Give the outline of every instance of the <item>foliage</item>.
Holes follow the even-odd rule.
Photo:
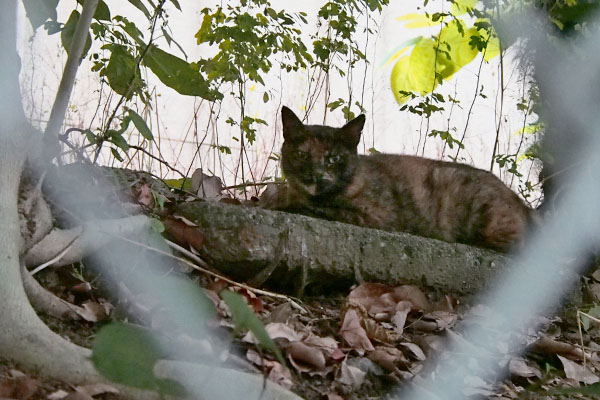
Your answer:
[[[256,314],[249,307],[242,296],[234,292],[227,290],[222,290],[220,296],[227,305],[232,315],[233,322],[237,331],[248,330],[252,333],[260,345],[265,349],[271,351],[282,365],[286,365],[279,349],[273,340],[268,335],[263,324]]]
[[[470,115],[477,98],[487,98],[483,86],[478,84],[482,64],[490,61],[500,55],[500,116],[496,125],[496,136],[491,157],[490,170],[496,167],[518,181],[522,195],[527,199],[535,187],[529,180],[529,172],[526,176],[519,169],[522,161],[535,159],[537,155],[537,146],[522,147],[525,142],[525,135],[536,134],[535,138],[539,139],[541,125],[536,119],[536,103],[539,99],[534,81],[524,76],[523,92],[528,94],[516,106],[523,115],[523,128],[514,133],[518,144],[516,151],[509,154],[501,154],[499,150],[499,135],[502,122],[504,86],[502,73],[504,68],[502,55],[518,38],[505,36],[499,37],[492,23],[509,17],[510,13],[522,7],[522,2],[501,3],[497,2],[472,0],[447,1],[450,6],[441,8],[449,11],[430,13],[426,11],[403,15],[397,19],[404,22],[408,28],[427,28],[434,33],[430,37],[418,36],[399,45],[388,59],[388,63],[395,62],[391,75],[391,86],[401,111],[407,111],[427,121],[426,137],[439,137],[444,142],[444,150],[456,148],[454,155],[447,155],[451,159],[457,161],[461,150],[465,149],[464,142]],[[452,109],[460,103],[450,96],[436,91],[443,83],[451,80],[458,71],[472,62],[477,56],[481,55],[476,89],[468,110],[467,121],[460,136],[456,136],[457,130],[449,125],[446,129],[429,129],[430,118],[435,114],[452,114]],[[429,2],[425,0],[424,7]]]
[[[419,37],[409,41],[392,56],[392,60],[403,54],[409,47],[413,47],[411,54],[401,58],[396,62],[391,75],[392,89],[398,103],[402,104],[411,98],[410,93],[416,93],[423,95],[430,93],[445,80],[450,80],[455,73],[474,59],[477,54],[481,53],[487,62],[498,55],[500,51],[499,40],[490,21],[491,14],[475,9],[476,2],[470,1],[452,2],[452,12],[439,12],[432,14],[407,14],[397,19],[404,21],[409,21],[408,26],[412,27],[435,26],[440,25],[439,33],[432,38]],[[468,24],[465,20],[459,17],[465,13],[476,19],[472,25]]]
[[[181,385],[174,381],[156,378],[153,369],[157,361],[166,358],[169,353],[163,349],[157,339],[156,334],[149,330],[140,326],[118,323],[111,323],[101,328],[94,339],[91,359],[96,369],[104,376],[114,382],[142,389],[159,391],[163,395],[184,395],[185,391]]]

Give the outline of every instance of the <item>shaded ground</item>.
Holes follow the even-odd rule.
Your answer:
[[[240,290],[285,354],[288,370],[284,368],[270,355],[260,351],[246,334],[237,337],[232,346],[232,363],[247,370],[260,371],[308,399],[365,399],[382,397],[395,387],[401,386],[431,372],[428,359],[444,360],[444,349],[455,340],[474,340],[478,338],[467,338],[454,330],[456,323],[468,315],[476,317],[488,311],[482,306],[457,305],[458,300],[448,296],[433,303],[419,288],[411,286],[396,289],[377,284],[367,284],[357,288],[347,297],[305,299],[300,305],[303,311],[297,309],[289,302]],[[569,311],[564,317],[540,318],[546,333],[528,332],[518,338],[526,352],[524,357],[508,354],[503,358],[505,376],[497,383],[488,375],[489,381],[475,380],[465,393],[465,398],[591,398],[592,394],[572,394],[568,396],[552,393],[553,389],[578,387],[587,382],[591,384],[598,380],[596,373],[600,335],[596,324],[587,318],[580,337],[574,312]],[[113,316],[123,315],[121,305],[104,299],[102,289],[95,287],[99,277],[80,273],[77,269],[57,271],[45,271],[40,278],[58,295],[77,304],[104,304],[87,317],[101,321],[66,321],[48,317],[43,318],[51,328],[75,343],[90,347],[96,329],[111,319],[100,310],[108,309]],[[46,380],[30,373],[22,375],[16,366],[3,361],[0,370],[0,398],[31,399],[61,398],[90,399],[76,390],[86,391],[98,399],[119,399],[117,395],[109,393],[110,388],[74,388],[67,383]],[[205,287],[210,297],[217,299],[217,290],[228,285],[205,278],[194,272],[191,277]],[[227,312],[219,303],[219,325],[225,330],[231,330],[232,324]],[[496,330],[489,333],[498,337],[499,347],[504,338],[500,321]],[[586,367],[582,363],[581,338],[586,346]]]
[[[392,287],[381,284],[366,283],[336,294],[300,300],[252,290],[189,267],[197,261],[188,258],[188,263],[177,261],[164,275],[184,276],[199,286],[216,307],[217,315],[209,324],[217,341],[233,335],[234,339],[228,344],[229,354],[219,356],[226,366],[261,374],[307,399],[349,400],[393,397],[393,390],[411,384],[420,385],[425,377],[435,373],[436,363],[449,363],[447,351],[454,342],[467,341],[477,345],[481,338],[467,337],[457,330],[457,326],[478,324],[478,317],[492,313],[485,306],[471,303],[454,295],[408,285]],[[495,317],[496,325],[486,329],[499,353],[496,360],[502,372],[481,370],[475,357],[468,361],[474,376],[465,384],[465,398],[533,399],[542,398],[592,398],[593,392],[561,394],[556,390],[587,387],[597,391],[600,341],[600,326],[594,318],[600,316],[600,307],[595,306],[600,296],[600,273],[587,278],[586,286],[589,305],[581,309],[590,316],[578,316],[576,308],[564,310],[554,316],[538,316],[539,330],[508,335],[503,329],[503,317]],[[79,264],[55,270],[47,268],[35,276],[41,283],[59,297],[84,308],[77,321],[42,316],[44,321],[55,331],[77,344],[91,348],[96,331],[113,320],[163,328],[170,323],[168,310],[156,311],[151,297],[128,292],[128,288],[122,283],[110,283],[92,270],[90,263]],[[0,361],[0,398],[31,399],[120,399],[109,386],[74,388],[69,383],[46,380],[34,371],[20,371],[18,366]],[[245,330],[235,332],[230,310],[218,296],[222,288],[238,292],[261,319],[269,335],[277,344],[286,359],[284,366],[270,352],[261,350],[253,336]],[[131,187],[126,197],[151,210],[156,208],[157,197],[142,180]],[[180,336],[174,328],[173,341],[187,357],[195,357],[192,347],[200,344],[204,352],[211,353],[213,338],[199,342]],[[521,354],[502,352],[509,340],[517,342]],[[184,233],[179,239],[179,244],[189,249],[195,239]],[[185,201],[187,196],[173,197],[171,201]],[[131,319],[131,310],[135,310],[136,320]],[[189,258],[191,253],[177,255]],[[109,201],[107,197],[95,201]]]

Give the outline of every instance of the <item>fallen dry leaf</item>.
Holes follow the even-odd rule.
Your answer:
[[[93,397],[90,396],[84,393],[78,392],[79,391],[74,391],[67,395],[63,400],[93,400]]]
[[[415,359],[419,361],[423,361],[426,359],[426,355],[423,351],[417,344],[408,342],[404,342],[399,344],[399,345],[408,349],[411,356]]]
[[[287,323],[295,314],[294,308],[292,306],[289,302],[285,302],[280,304],[273,309],[270,314],[266,319],[265,323],[276,322]]]
[[[154,197],[151,189],[149,184],[143,184],[137,190],[136,195],[138,203],[150,209],[154,208]]]
[[[390,295],[394,289],[390,286],[378,283],[366,283],[361,285],[360,285],[350,292],[346,299],[347,304],[350,306],[355,306],[361,308],[375,316],[383,312],[387,312],[391,311],[396,303]]]
[[[92,384],[80,386],[76,386],[75,388],[77,392],[83,393],[91,397],[97,396],[98,395],[107,393],[118,394],[121,392],[113,386],[103,383],[96,383]]]
[[[528,350],[532,352],[545,354],[552,355],[561,355],[573,359],[583,359],[583,355],[580,348],[572,344],[568,343],[560,342],[547,337],[548,336],[542,336],[536,341],[529,346],[528,345]]]
[[[458,298],[452,295],[445,295],[442,299],[435,304],[433,306],[433,310],[438,311],[442,311],[455,312],[455,310],[459,302]]]
[[[452,327],[456,324],[458,318],[456,314],[451,312],[443,311],[433,311],[423,316],[422,319],[416,321],[411,325],[414,329],[426,332],[440,331],[448,329]]]
[[[287,342],[296,342],[302,340],[302,335],[296,331],[291,327],[283,323],[270,323],[265,325],[265,329],[270,338],[274,340],[279,339],[283,339]],[[258,342],[253,334],[250,330],[242,339],[242,341],[249,343],[257,344]]]
[[[88,282],[82,282],[80,283],[75,285],[71,287],[70,291],[77,293],[89,293],[92,289],[92,285]]]
[[[265,326],[265,329],[271,338],[274,339],[282,338],[286,339],[290,342],[299,341],[302,339],[302,334],[299,333],[291,327],[283,323],[270,323]]]
[[[315,347],[313,347],[301,342],[291,342],[285,347],[286,354],[291,364],[300,372],[308,372],[314,370],[323,370],[326,366],[326,361],[325,356],[321,350]]]
[[[413,310],[423,311],[427,311],[431,309],[431,307],[426,295],[425,295],[421,289],[416,286],[410,285],[402,285],[394,289],[394,294],[396,297],[397,301],[403,300],[408,301],[413,304]]]
[[[173,217],[167,217],[162,220],[165,229],[173,238],[176,243],[184,247],[190,246],[198,251],[202,250],[204,239],[204,234],[196,227],[187,225],[187,224]]]
[[[273,361],[271,365],[269,373],[267,376],[268,379],[287,389],[291,389],[293,385],[292,377],[291,373],[289,369],[278,362]]]
[[[61,400],[68,396],[68,394],[66,391],[62,390],[58,390],[54,392],[47,396],[47,400]]]
[[[326,356],[331,357],[335,352],[339,350],[338,343],[333,337],[322,337],[311,334],[303,338],[302,342],[311,346],[316,347],[323,351]]]
[[[411,309],[411,303],[407,301],[401,301],[396,305],[394,314],[391,318],[391,321],[394,325],[395,330],[400,336],[403,333],[407,318],[409,313]]]
[[[87,301],[81,304],[81,310],[77,309],[75,310],[81,317],[87,321],[91,322],[95,322],[102,321],[108,319],[110,308],[105,305],[99,303],[94,301]]]
[[[222,198],[221,193],[224,189],[221,179],[217,177],[204,174],[201,168],[194,170],[192,176],[191,191],[197,194],[197,196],[206,200],[216,201]]]
[[[346,354],[341,349],[337,348],[330,354],[330,357],[333,361],[338,362],[340,362],[346,359]]]
[[[530,366],[526,360],[520,357],[511,357],[508,364],[509,372],[512,376],[522,377],[526,378],[533,377],[541,377],[542,373],[537,366]]]
[[[347,364],[347,362],[343,362],[340,367],[336,380],[341,383],[345,385],[349,386],[353,388],[357,388],[361,386],[364,382],[366,376],[366,372],[357,367],[353,366]]]
[[[39,387],[39,381],[35,379],[31,378],[20,371],[13,369],[9,371],[10,373],[10,377],[6,379],[0,379],[0,398],[26,400],[32,397],[37,391]]]
[[[593,373],[587,366],[585,367],[559,355],[557,356],[563,365],[563,367],[566,377],[582,383],[591,385],[600,381],[600,377]]]
[[[394,347],[384,346],[379,346],[367,355],[369,359],[375,362],[387,370],[394,373],[399,372],[399,366],[406,368],[409,362],[404,355],[402,351]]]
[[[348,309],[344,315],[344,319],[340,330],[340,334],[347,344],[357,351],[361,356],[366,351],[374,350],[374,348],[366,333],[365,329],[361,325],[359,315],[355,309]]]
[[[378,322],[373,319],[367,317],[362,319],[361,323],[364,327],[367,337],[375,341],[383,343],[394,343],[401,339],[401,335],[396,332],[393,325],[390,323],[382,322]]]
[[[394,288],[384,284],[378,283],[365,283],[357,287],[347,296],[346,301],[349,306],[356,306],[365,310],[377,320],[388,320],[395,314],[397,303],[404,301],[408,302],[411,306],[411,311],[418,311],[429,310],[430,306],[426,296],[418,287],[410,285],[405,285]]]
[[[263,358],[255,349],[249,349],[246,354],[247,359],[254,364],[268,371],[267,378],[290,390],[293,385],[291,373],[289,369],[278,362]]]

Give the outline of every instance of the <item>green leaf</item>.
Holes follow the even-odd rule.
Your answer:
[[[112,52],[108,64],[104,71],[109,84],[112,89],[119,94],[128,98],[132,98],[132,95],[144,87],[144,83],[139,72],[136,59],[130,54],[125,46],[114,44],[103,46],[103,49],[108,49]]]
[[[178,10],[181,11],[181,7],[178,1],[179,0],[171,0],[171,1]]]
[[[91,360],[97,370],[105,377],[114,382],[142,389],[157,390],[164,394],[180,396],[184,394],[184,389],[176,382],[164,379],[160,379],[154,376],[153,369],[157,361],[166,357],[166,353],[159,344],[156,335],[146,328],[133,325],[117,323],[112,323],[101,328],[96,335],[93,343]]]
[[[78,22],[80,17],[80,13],[75,9],[70,15],[61,32],[61,39],[62,45],[68,55],[70,52],[70,48],[72,43],[76,28]],[[92,41],[91,36],[88,31],[83,52],[80,59],[83,59],[89,50],[91,46]]]
[[[129,109],[128,114],[131,120],[134,124],[136,128],[144,138],[150,141],[154,139],[151,131],[142,117],[133,110]]]
[[[125,161],[124,160],[124,159],[120,154],[117,149],[111,147],[111,152],[114,157],[121,162]]]
[[[59,0],[23,0],[23,4],[26,12],[26,15],[32,26],[34,31],[41,26],[48,20],[55,21],[57,20],[57,12],[56,10]]]
[[[160,234],[161,233],[165,231],[165,228],[162,222],[159,220],[155,218],[150,218],[150,229],[151,229],[155,232]]]
[[[195,37],[197,40],[197,44],[201,44],[201,43],[209,41],[213,36],[208,34],[212,32],[212,24],[213,16],[209,14],[205,14],[200,28],[195,35]]]
[[[120,132],[113,130],[108,130],[108,132],[107,132],[110,137],[110,141],[117,146],[126,152],[129,150],[129,146],[127,142],[122,136],[121,132]]]
[[[266,91],[263,95],[263,102],[266,103],[269,101],[269,96],[267,92]]]
[[[95,13],[93,18],[99,21],[101,20],[110,21],[111,19],[110,10],[104,0],[99,0]],[[83,6],[84,1],[82,0],[77,0],[78,3]]]
[[[168,201],[169,201],[167,197],[164,195],[160,193],[153,190],[152,189],[152,194],[156,205],[158,205],[159,209],[162,210],[164,209],[164,204]]]
[[[123,30],[133,39],[134,39],[139,46],[145,46],[146,45],[143,39],[143,34],[137,27],[134,23],[125,18],[119,18],[119,23],[121,21]],[[117,17],[114,18],[117,19]]]
[[[172,188],[185,190],[186,191],[191,191],[191,179],[187,178],[182,178],[178,179],[165,179],[163,180],[166,184]]]
[[[128,0],[130,4],[142,11],[146,17],[146,18],[150,19],[151,18],[151,14],[150,13],[146,7],[142,2],[141,0]]]
[[[282,365],[286,364],[275,342],[270,338],[258,316],[254,313],[246,303],[241,295],[228,290],[224,290],[220,292],[220,296],[227,305],[232,315],[233,322],[237,331],[244,330],[250,330],[263,348],[271,351]]]
[[[149,67],[156,76],[166,85],[183,95],[198,96],[211,101],[222,98],[222,94],[215,91],[210,88],[209,84],[198,70],[198,67],[191,64],[180,58],[170,54],[162,50],[155,46],[151,46],[146,53],[143,60],[144,64]]]

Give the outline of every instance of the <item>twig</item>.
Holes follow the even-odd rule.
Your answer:
[[[67,244],[67,246],[54,257],[48,261],[40,265],[34,269],[30,272],[31,276],[32,276],[49,266],[60,260],[72,247],[74,243],[78,238],[79,240],[80,235],[78,236],[77,236]]]
[[[131,94],[133,90],[133,84],[136,77],[135,72],[128,84],[125,94],[120,97],[118,102],[106,123],[106,127],[102,136],[102,140],[99,144],[94,157],[93,163],[96,164],[102,145],[102,141],[108,139],[108,131],[112,122],[114,119],[121,105]],[[135,71],[140,72],[140,67],[144,57],[149,50],[153,43],[157,20],[162,12],[164,4],[167,0],[161,0],[157,5],[151,20],[150,37],[148,42],[145,47],[141,51],[136,63]]]
[[[193,263],[185,258],[179,257],[169,253],[137,241],[118,235],[112,233],[108,233],[118,238],[127,242],[131,243],[149,250],[176,260],[182,262],[192,268],[208,275],[222,280],[232,285],[242,288],[258,295],[262,295],[287,301],[295,308],[305,315],[308,311],[298,303],[300,299],[293,299],[292,297],[252,287],[232,280]],[[175,244],[167,240],[165,241],[171,246]],[[194,254],[185,250],[185,255]],[[203,260],[202,261],[203,265],[208,265]],[[176,245],[180,252],[181,247]]]

